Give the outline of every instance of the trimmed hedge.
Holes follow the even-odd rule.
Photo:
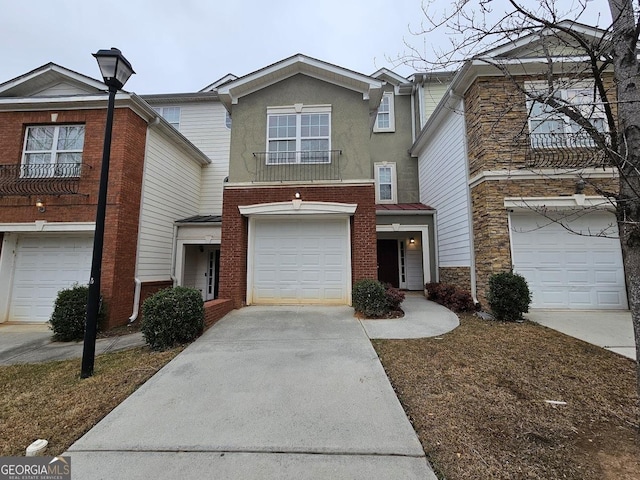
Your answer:
[[[470,293],[452,284],[438,283],[428,283],[424,286],[428,294],[428,299],[442,305],[456,313],[472,311],[476,311],[476,306]]]
[[[400,310],[400,306],[405,297],[405,293],[388,284],[384,284],[376,280],[368,279],[364,279],[359,281],[354,285],[352,295],[352,305],[356,311],[361,313],[368,318],[377,318],[385,316],[391,311],[395,311]]]
[[[88,295],[88,286],[75,284],[71,288],[59,290],[54,306],[54,310],[49,321],[55,339],[59,341],[67,341],[82,340],[84,336]],[[98,319],[99,326],[104,316],[103,308],[101,303]]]
[[[503,273],[493,274],[489,279],[489,285],[487,295],[487,299],[491,310],[495,318],[502,321],[517,321],[523,319],[523,313],[528,312],[531,301],[531,294],[526,281],[524,277],[516,273],[510,272],[501,272]]]
[[[142,311],[143,315],[141,329],[146,342],[153,350],[164,350],[179,344],[189,343],[201,335],[204,329],[204,303],[200,292],[196,289],[183,287],[176,287],[162,290],[151,296],[144,301]]]

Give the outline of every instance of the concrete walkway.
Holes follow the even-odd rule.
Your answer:
[[[47,324],[0,324],[0,365],[8,365],[26,363],[38,363],[56,360],[63,360],[82,357],[83,342],[54,342],[51,331]],[[136,333],[128,335],[96,339],[96,355],[114,351],[123,350],[146,344],[141,333]]]
[[[524,316],[530,320],[553,329],[635,360],[636,356],[635,342],[630,311],[606,310],[588,310],[583,311],[577,310],[551,310],[535,309]]]
[[[74,478],[91,479],[127,478],[131,479],[218,478],[231,480],[270,479],[432,479],[436,478],[429,467],[418,439],[393,390],[362,326],[349,307],[248,307],[228,314],[69,448]]]

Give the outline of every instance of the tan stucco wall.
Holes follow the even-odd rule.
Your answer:
[[[249,182],[254,180],[254,176],[256,160],[252,153],[266,151],[266,135],[267,107],[280,106],[289,106],[299,103],[306,105],[331,105],[331,150],[342,150],[339,160],[342,180],[367,179],[372,178],[369,142],[369,100],[363,100],[363,94],[301,74],[289,78],[239,99],[238,103],[232,107],[233,125],[231,136],[231,146],[229,176],[229,182]]]

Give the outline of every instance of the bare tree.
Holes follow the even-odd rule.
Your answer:
[[[406,43],[410,53],[397,59],[418,69],[437,70],[458,68],[463,60],[476,59],[492,65],[514,85],[529,100],[528,105],[536,105],[549,115],[561,116],[577,128],[570,147],[585,147],[598,152],[600,160],[617,171],[617,187],[612,191],[593,184],[599,194],[613,200],[619,232],[630,309],[633,321],[637,357],[640,361],[640,64],[638,60],[638,48],[640,3],[632,0],[608,0],[612,21],[604,26],[597,24],[599,35],[587,34],[582,21],[589,9],[589,0],[558,1],[554,0],[507,1],[505,11],[499,11],[498,0],[456,0],[444,11],[436,12],[435,0],[423,3],[424,18],[419,31],[411,32],[426,39],[430,33],[445,30],[452,42],[447,48],[434,49],[429,54]],[[515,57],[503,58],[482,54],[506,43],[517,45],[517,41],[528,35],[537,35],[539,39],[539,57],[544,71],[528,72],[522,64],[514,75]],[[557,91],[588,78],[593,82],[588,96],[582,102],[557,96]],[[534,72],[540,87],[527,89],[521,78]],[[640,392],[640,363],[637,364],[638,388]],[[600,117],[602,124],[593,121],[594,117]],[[529,107],[529,119],[534,114]]]

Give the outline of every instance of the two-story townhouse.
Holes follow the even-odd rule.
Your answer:
[[[558,37],[543,34],[531,34],[465,62],[419,135],[411,151],[419,160],[421,201],[437,208],[438,257],[440,280],[469,288],[484,302],[490,274],[512,269],[526,277],[533,295],[533,308],[627,309],[626,287],[613,204],[602,192],[617,190],[617,172],[604,163],[594,144],[576,124],[542,103],[533,102],[526,93],[538,90],[547,80],[549,51],[555,61],[554,79],[557,97],[584,106],[596,128],[604,128],[593,86],[593,79],[573,74],[581,60],[567,37],[557,48],[541,45]],[[590,27],[573,24],[583,35],[601,39],[604,32]]]
[[[0,169],[0,321],[43,322],[48,320],[58,291],[75,283],[87,284],[89,275],[106,114],[107,92],[103,83],[54,64],[48,64],[0,85],[0,150],[3,154]],[[171,283],[174,220],[197,215],[200,211],[201,168],[212,161],[138,96],[124,91],[117,93],[112,142],[102,277],[102,294],[107,313],[106,327],[120,325],[137,316],[141,300],[151,292]]]
[[[416,161],[407,154],[412,138],[411,100],[412,84],[387,70],[369,76],[298,54],[222,85],[216,91],[233,119],[229,166],[229,180],[224,186],[220,280],[220,296],[233,300],[235,306],[260,303],[350,303],[352,283],[363,278],[381,278],[400,286],[419,289],[433,274],[433,210],[419,203]],[[379,274],[379,261],[389,265]],[[380,258],[377,246],[384,244]]]

